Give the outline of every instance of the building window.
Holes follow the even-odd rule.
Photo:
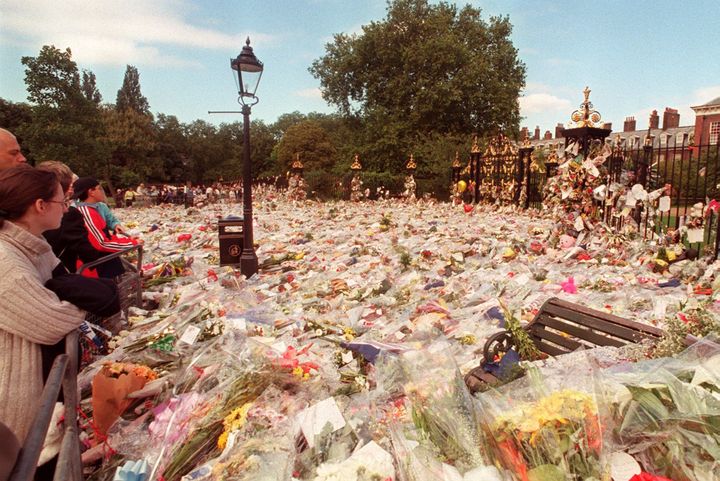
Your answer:
[[[675,142],[676,145],[680,145],[684,144],[686,138],[686,134],[682,132],[681,132],[676,135]]]
[[[718,140],[720,136],[720,122],[713,122],[710,124],[709,135],[709,140],[710,144],[714,144],[718,143]]]
[[[670,136],[661,134],[660,137],[660,145],[661,147],[665,147],[667,145],[667,141]]]

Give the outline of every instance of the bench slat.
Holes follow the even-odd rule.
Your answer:
[[[579,339],[585,340],[592,344],[600,346],[622,347],[628,343],[626,341],[600,334],[596,332],[576,324],[572,324],[568,321],[559,319],[544,314],[538,317],[536,322],[549,327],[569,334]]]
[[[536,324],[536,328],[530,330],[531,337],[541,339],[552,343],[572,351],[577,350],[584,345],[572,339],[546,329],[542,326]]]
[[[540,312],[546,313],[569,319],[575,319],[582,318],[583,320],[587,317],[594,319],[600,319],[614,325],[632,330],[641,332],[654,337],[662,337],[662,330],[655,327],[622,318],[615,315],[592,309],[555,298],[551,298],[542,306]]]
[[[548,309],[544,313],[570,320],[597,330],[631,342],[639,342],[649,337],[657,337],[653,333],[642,330],[611,323],[604,319],[589,315],[579,316],[572,310],[557,306],[553,306],[552,310]]]
[[[536,345],[540,351],[552,356],[556,356],[560,355],[567,354],[572,351],[560,348],[552,344],[543,341],[536,338],[534,340]]]

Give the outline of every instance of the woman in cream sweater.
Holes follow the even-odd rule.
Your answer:
[[[40,344],[51,345],[59,342],[67,333],[80,326],[85,313],[70,303],[62,301],[51,291],[43,287],[60,261],[54,255],[49,245],[41,235],[44,231],[58,228],[67,206],[61,187],[53,173],[24,166],[0,171],[0,422],[7,425],[22,444],[36,415],[43,386],[41,352]]]

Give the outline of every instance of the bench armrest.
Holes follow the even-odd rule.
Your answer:
[[[494,360],[499,354],[508,352],[511,349],[516,347],[515,342],[510,332],[506,330],[503,330],[489,337],[486,342],[483,349],[483,357],[482,364],[494,362]]]

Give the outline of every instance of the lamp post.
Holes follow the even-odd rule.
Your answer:
[[[254,247],[252,199],[252,183],[250,157],[250,120],[251,106],[255,105],[259,100],[255,95],[263,70],[263,63],[258,60],[254,54],[248,36],[246,43],[241,52],[235,59],[231,59],[231,69],[237,72],[238,92],[238,102],[242,105],[243,123],[243,232],[243,247],[240,260],[242,274],[248,278],[257,273],[258,269],[258,259]]]

